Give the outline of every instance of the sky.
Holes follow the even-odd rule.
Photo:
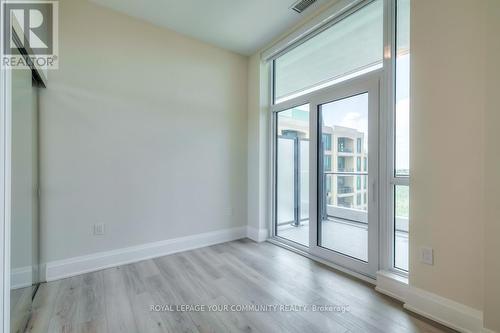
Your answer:
[[[365,133],[364,140],[365,147],[368,147],[367,143],[368,137],[368,93],[357,95],[325,104],[323,104],[321,108],[323,121],[323,125],[328,127],[341,126],[355,129],[361,132]]]

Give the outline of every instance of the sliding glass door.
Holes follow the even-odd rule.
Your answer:
[[[11,104],[12,102],[11,153],[11,212],[10,237],[11,253],[10,260],[11,270],[10,287],[10,322],[11,332],[22,332],[31,314],[32,300],[39,284],[39,249],[38,238],[39,234],[38,191],[38,89],[36,80],[29,68],[19,68],[11,70],[12,86]],[[18,50],[17,57],[21,54]]]
[[[311,219],[310,248],[312,253],[355,271],[369,275],[374,275],[378,267],[378,200],[377,191],[378,169],[378,120],[379,98],[378,80],[376,75],[362,77],[333,88],[311,99],[312,120],[316,129],[314,134],[311,159],[316,162],[315,169],[316,175],[312,175],[315,187],[312,203],[317,208],[316,213]]]

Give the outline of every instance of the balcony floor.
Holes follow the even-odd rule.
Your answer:
[[[323,237],[322,246],[353,257],[367,261],[367,239],[368,233],[366,224],[352,223],[332,219],[323,221],[322,226]],[[278,227],[278,236],[298,243],[303,245],[308,246],[309,242],[309,222],[304,220],[298,228],[291,225],[283,225]],[[408,268],[408,233],[397,231],[395,239],[396,267],[407,270]]]

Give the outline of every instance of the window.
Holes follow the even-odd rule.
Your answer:
[[[395,210],[394,246],[395,258],[394,266],[402,270],[408,271],[408,256],[409,246],[408,242],[409,220],[409,187],[407,186],[395,185],[395,192],[394,204]]]
[[[333,170],[331,168],[331,160],[332,156],[330,155],[324,155],[324,165],[325,171],[329,171]]]
[[[409,97],[410,93],[410,61],[409,38],[410,0],[397,0],[397,7],[396,18],[397,22],[396,45],[395,102],[395,172],[396,176],[409,176],[409,109],[410,101]]]
[[[383,0],[377,0],[321,32],[274,60],[274,102],[279,103],[290,99],[330,85],[335,83],[382,67],[383,55]]]
[[[332,148],[331,141],[331,134],[323,134],[323,146],[325,151],[331,151],[331,146]]]
[[[341,152],[345,152],[346,148],[345,146],[346,146],[345,138],[339,138],[338,141],[338,151]]]
[[[395,95],[395,109],[394,116],[395,130],[394,137],[395,141],[394,152],[394,176],[393,187],[394,231],[393,238],[394,242],[393,246],[394,252],[394,267],[404,271],[408,271],[409,205],[409,177],[410,173],[409,162],[409,139],[410,71],[409,27],[410,17],[410,0],[396,0],[396,48]]]
[[[338,157],[338,171],[340,172],[344,172],[346,171],[345,164],[345,157]]]
[[[408,270],[409,148],[409,4],[410,0],[365,0],[341,13],[332,13],[328,20],[320,23],[311,30],[312,24],[305,27],[299,40],[293,40],[293,45],[284,42],[277,45],[287,45],[285,49],[274,48],[268,51],[272,93],[270,104],[274,127],[273,166],[273,236],[291,246],[304,245],[309,249],[300,248],[310,253],[326,250],[334,263],[339,254],[344,255],[340,261],[347,268],[373,276],[372,267],[392,270],[400,274]],[[339,232],[332,232],[339,218],[347,219],[350,225],[357,223],[355,230],[363,237],[360,242],[346,242]],[[308,165],[304,159],[310,146],[313,150],[309,153],[317,174],[311,189],[317,196],[313,196],[314,220],[309,221],[309,203],[306,198],[309,192]],[[367,237],[367,233],[376,234],[374,227],[382,224],[382,237]],[[389,19],[392,26],[384,23],[384,13],[390,14],[386,8],[394,11]],[[364,95],[371,102],[362,107],[357,101]],[[391,47],[388,58],[384,58],[384,43]],[[317,124],[309,124],[309,107],[316,111],[310,116]],[[381,196],[372,195],[371,191],[382,187]],[[366,122],[358,114],[360,110],[366,113]],[[392,121],[378,127],[378,121]],[[304,105],[289,109],[291,103]],[[358,268],[372,262],[371,268]],[[347,250],[335,245],[348,244]],[[380,258],[385,258],[381,263],[386,267],[378,267]],[[312,243],[305,237],[310,232]],[[316,224],[309,230],[310,222]],[[343,81],[356,77],[352,82]],[[315,139],[309,143],[309,135]],[[383,162],[379,156],[387,157]]]
[[[276,220],[275,231],[278,236],[308,247],[309,190],[309,106],[308,104],[278,112],[276,124],[276,179]],[[299,229],[301,232],[293,232]]]

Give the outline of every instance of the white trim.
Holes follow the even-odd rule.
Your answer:
[[[383,66],[384,70],[380,88],[380,102],[379,135],[380,144],[379,151],[379,181],[380,186],[379,215],[379,270],[391,270],[393,266],[393,234],[392,205],[392,192],[389,183],[392,171],[392,147],[392,135],[393,85],[394,61],[393,57],[395,45],[395,31],[394,4],[395,0],[384,0],[384,53]]]
[[[248,238],[257,242],[262,242],[268,239],[269,232],[268,229],[259,229],[248,225],[247,230],[247,236]]]
[[[377,280],[375,290],[381,293],[398,300],[404,303],[407,297],[408,285],[408,280],[407,278],[388,271],[377,271]]]
[[[23,267],[17,268],[11,270],[11,289],[17,289],[27,287],[32,285],[33,275],[33,270],[32,266],[27,266]]]
[[[247,227],[244,226],[182,237],[114,250],[49,262],[46,265],[46,280],[51,281],[118,266],[158,257],[180,252],[244,238],[247,236]]]
[[[497,332],[496,332],[487,328],[483,328],[481,332],[482,333],[499,333]]]
[[[310,94],[310,93],[324,89],[330,87],[357,77],[362,76],[369,73],[383,69],[382,62],[375,65],[347,74],[336,77],[325,82],[290,94],[275,100],[274,105],[281,105],[287,101],[296,99],[301,96]]]
[[[428,318],[463,333],[476,333],[483,331],[483,316],[482,312],[462,304],[440,296],[415,287],[411,287],[408,289],[406,302],[404,308]]]

